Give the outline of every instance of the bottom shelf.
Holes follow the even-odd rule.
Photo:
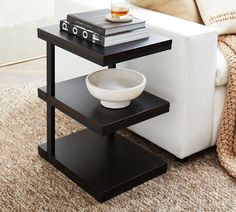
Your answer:
[[[91,195],[98,201],[101,202],[105,201],[146,181],[166,172],[167,170],[167,163],[133,143],[127,139],[117,134],[102,137],[87,129],[56,140],[55,158],[51,158],[47,156],[47,147],[45,143],[38,146],[39,155],[45,159]]]

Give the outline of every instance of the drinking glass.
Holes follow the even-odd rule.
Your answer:
[[[128,16],[129,12],[129,3],[128,5],[127,1],[123,0],[111,0],[111,13],[112,17],[117,18],[126,18]]]

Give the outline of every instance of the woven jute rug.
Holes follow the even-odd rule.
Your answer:
[[[199,154],[195,155],[188,161],[184,163],[180,163],[175,161],[173,156],[142,138],[126,130],[121,131],[123,136],[127,136],[134,142],[146,149],[166,160],[169,165],[167,173],[143,184],[108,201],[104,203],[100,204],[37,154],[37,145],[44,142],[46,138],[46,104],[37,97],[37,87],[41,86],[44,82],[37,82],[5,90],[0,90],[0,204],[0,211],[126,211],[219,211],[236,211],[236,197],[235,181],[220,167],[216,156],[215,149],[207,150]],[[57,119],[56,124],[57,137],[60,137],[83,128],[84,127],[57,111]]]
[[[226,170],[229,174],[236,178],[236,35],[225,35],[219,37],[219,46],[221,50],[225,56],[228,62],[229,71],[228,72],[228,76],[227,91],[225,100],[224,109],[221,121],[220,128],[218,136],[217,145],[217,150],[219,158],[221,164]]]

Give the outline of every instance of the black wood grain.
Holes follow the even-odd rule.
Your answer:
[[[113,46],[104,48],[82,39],[59,30],[59,25],[50,26],[38,29],[38,37],[42,39],[66,50],[82,57],[89,60],[102,66],[108,66],[117,63],[129,60],[148,55],[160,52],[166,50],[171,49],[172,40],[168,38],[158,35],[151,33],[150,37],[148,38],[130,42]]]
[[[125,108],[116,110],[106,108],[101,105],[99,100],[90,95],[87,89],[85,82],[85,76],[81,77],[59,83],[56,84],[55,89],[55,98],[51,98],[52,105],[71,117],[83,124],[94,131],[101,135],[105,135],[148,119],[167,112],[169,111],[169,102],[149,93],[145,91],[137,98],[131,102],[131,105]],[[46,101],[47,97],[46,91],[46,87],[38,89],[40,98]]]
[[[47,136],[47,146],[48,152],[47,152],[49,157],[54,157],[55,155],[55,107],[51,104],[51,100],[55,95],[55,46],[50,43],[47,42],[47,89]]]
[[[172,40],[159,35],[151,34],[150,38],[127,43],[105,48],[96,45],[87,41],[60,31],[58,25],[48,27],[38,29],[38,37],[47,42],[47,87],[39,88],[38,93],[39,97],[47,102],[47,143],[43,144],[38,147],[39,154],[59,170],[93,196],[99,201],[102,202],[110,198],[165,172],[168,168],[166,163],[135,144],[115,133],[115,131],[132,125],[164,113],[169,112],[169,102],[149,93],[145,91],[126,108],[115,110],[104,108],[99,101],[89,94],[85,84],[85,76],[69,80],[55,84],[55,54],[54,47],[57,46],[100,65],[114,68],[116,63],[171,49]],[[94,131],[86,130],[58,139],[55,143],[55,107],[74,119],[78,121]]]
[[[143,149],[137,145],[117,134],[113,136],[102,137],[88,130],[83,130],[83,131],[67,136],[56,141],[55,158],[51,158],[47,156],[47,147],[46,143],[40,145],[38,149],[40,155],[71,179],[100,202],[106,201],[108,199],[129,189],[166,172],[167,168],[167,163]]]

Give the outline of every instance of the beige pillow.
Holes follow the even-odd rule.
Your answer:
[[[218,34],[229,34],[236,33],[236,0],[196,0],[197,4],[203,20],[206,25],[210,26],[215,27],[218,32]]]
[[[173,16],[177,17],[191,21],[198,23],[203,23],[200,15],[198,9],[194,0],[131,0],[132,3],[138,6],[152,10],[167,14]]]

